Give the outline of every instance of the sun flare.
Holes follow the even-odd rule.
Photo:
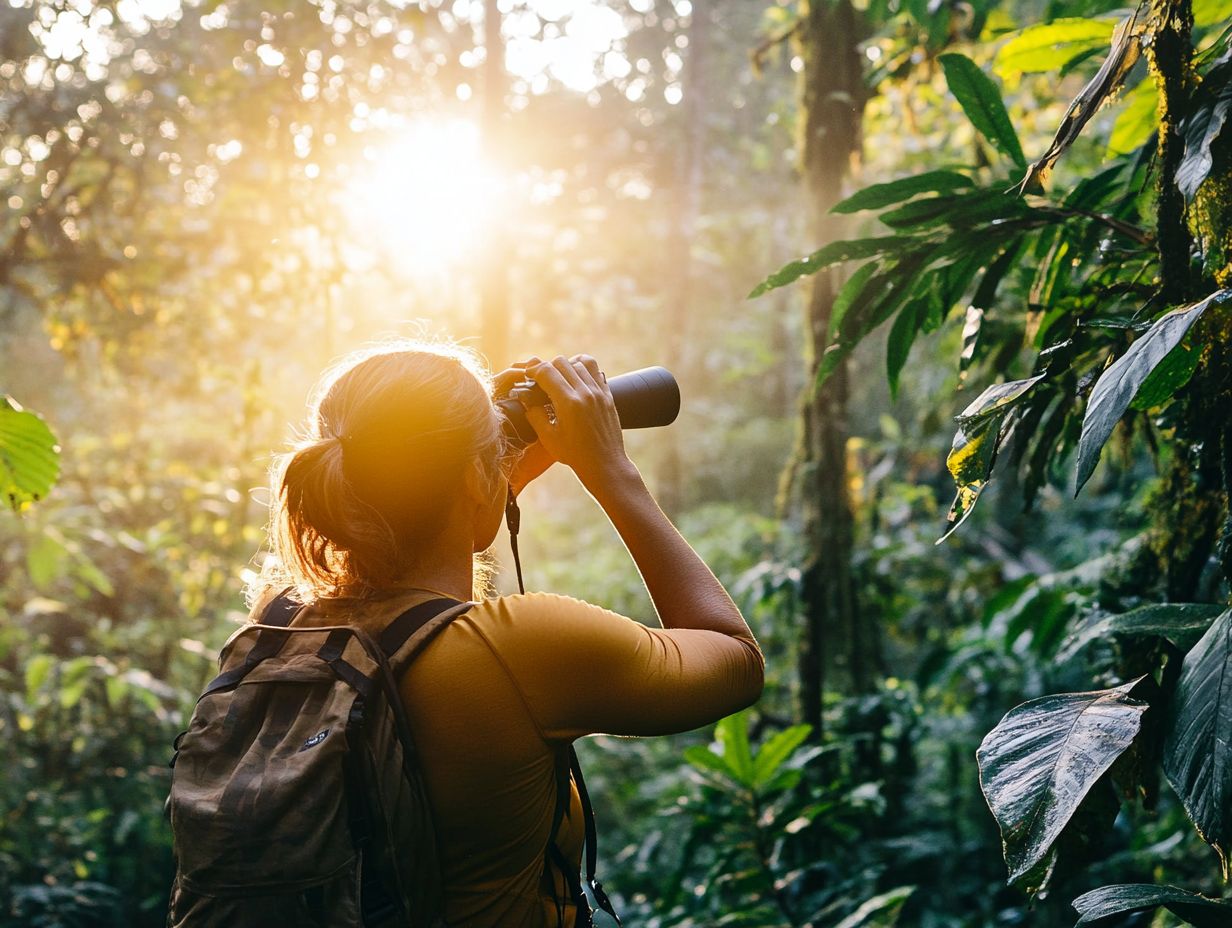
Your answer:
[[[498,174],[483,155],[479,130],[474,123],[461,120],[425,120],[411,126],[384,146],[365,149],[365,158],[344,193],[355,242],[391,261],[394,266],[414,274],[444,271],[475,256],[500,207],[500,186]]]

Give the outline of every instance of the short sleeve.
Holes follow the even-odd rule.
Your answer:
[[[545,738],[566,740],[593,733],[624,735],[659,735],[689,730],[714,722],[755,702],[763,688],[764,660],[755,640],[706,630],[650,628],[621,615],[572,598],[546,594],[529,594],[499,598],[487,604],[495,610],[489,641],[517,685]]]

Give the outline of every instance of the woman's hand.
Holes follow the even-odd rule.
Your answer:
[[[531,482],[547,470],[556,462],[541,442],[535,442],[520,451],[510,473],[509,480],[512,492],[515,497]],[[539,358],[533,357],[525,361],[516,362],[509,368],[494,376],[494,395],[497,400],[505,398],[513,386],[528,377],[527,369],[543,363]]]
[[[576,355],[568,359],[562,356],[527,367],[524,372],[542,388],[551,401],[552,415],[541,405],[526,405],[527,419],[539,437],[537,444],[552,459],[568,465],[592,493],[614,478],[627,475],[632,467],[624,449],[622,431],[611,393],[595,359],[586,355]]]

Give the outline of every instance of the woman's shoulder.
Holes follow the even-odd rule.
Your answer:
[[[599,616],[628,621],[625,617],[608,609],[569,595],[544,592],[531,592],[498,596],[478,603],[478,608],[500,615],[520,618],[530,621],[546,621],[558,618],[568,619]]]
[[[537,642],[547,648],[576,645],[594,646],[601,639],[622,639],[647,631],[645,626],[613,611],[571,596],[551,593],[534,592],[501,596],[482,601],[472,610],[474,626],[497,648],[503,650],[512,647],[535,650]]]

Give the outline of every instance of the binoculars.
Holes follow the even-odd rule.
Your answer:
[[[680,408],[680,396],[679,387],[673,375],[666,368],[655,366],[607,378],[607,382],[623,429],[634,429],[667,426],[676,420]],[[498,401],[496,405],[505,418],[504,427],[507,438],[516,445],[523,446],[536,442],[538,437],[527,419],[525,405],[549,405],[550,401],[544,390],[528,378],[515,384],[507,397]]]

